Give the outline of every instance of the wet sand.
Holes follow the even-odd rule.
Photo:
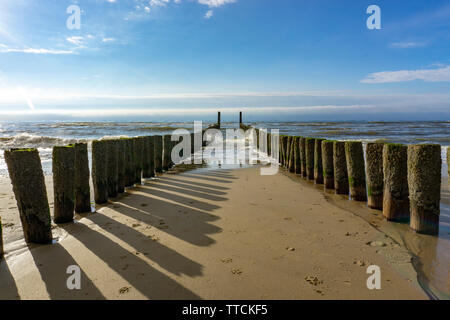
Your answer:
[[[155,180],[133,189],[102,207],[71,224],[61,225],[52,230],[58,239],[54,245],[27,247],[13,229],[20,226],[15,201],[7,191],[9,184],[0,183],[0,212],[4,223],[16,223],[4,229],[7,241],[6,258],[0,262],[0,299],[258,299],[427,299],[428,297],[418,284],[410,253],[404,246],[349,210],[332,203],[325,194],[306,182],[299,183],[283,172],[273,176],[260,176],[258,167],[233,170],[197,170],[176,175],[166,174]],[[68,265],[77,265],[82,269],[81,290],[69,290],[66,285]],[[381,268],[381,290],[367,290],[367,267],[374,264]]]

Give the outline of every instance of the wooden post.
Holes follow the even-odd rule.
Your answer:
[[[292,136],[287,136],[286,143],[285,161],[285,169],[289,170],[290,161],[291,151],[292,151],[291,148]]]
[[[143,138],[143,159],[142,163],[143,167],[143,178],[149,178],[151,177],[150,170],[150,159],[152,154],[150,152],[150,136],[146,136],[144,137]]]
[[[313,138],[306,138],[305,143],[305,147],[306,155],[305,160],[306,158],[306,167],[307,179],[310,180],[314,180],[314,157],[315,139]]]
[[[118,158],[117,156],[118,168],[118,193],[123,193],[125,190],[125,185],[126,165],[126,157],[125,153],[126,145],[125,147],[126,141],[127,140],[122,139],[118,139],[116,140],[117,146],[117,152]]]
[[[368,204],[370,208],[381,210],[383,209],[383,166],[383,143],[368,143],[366,147],[366,172],[367,182]]]
[[[73,144],[68,146],[53,146],[52,163],[53,176],[54,198],[54,216],[53,218],[55,223],[65,223],[73,221],[75,202],[75,149]]]
[[[441,187],[441,167],[442,163],[441,156],[441,146],[436,144],[426,144],[422,145],[412,145],[408,146],[408,156],[407,160],[408,166],[408,180],[411,215],[410,227],[417,232],[428,234],[437,235],[439,231],[440,199]]]
[[[295,142],[295,137],[291,135],[290,140],[289,157],[288,168],[287,168],[289,172],[294,173],[295,171],[295,146],[294,148]]]
[[[221,127],[221,113],[219,110],[218,114],[218,118],[217,123],[219,130]]]
[[[151,178],[155,176],[155,171],[154,152],[154,144],[155,138],[154,136],[150,136],[148,137],[149,153],[149,172],[148,178]]]
[[[333,155],[334,177],[334,187],[337,194],[341,194],[348,195],[349,193],[349,184],[345,151],[345,143],[340,141],[333,141]]]
[[[362,142],[358,141],[346,141],[345,144],[345,149],[347,168],[351,199],[357,201],[366,201],[367,199],[366,189],[365,170],[364,158]]]
[[[266,138],[267,146],[267,156],[271,156],[273,157],[272,153],[271,149],[272,151],[271,141],[272,143],[272,137],[269,129],[267,129],[267,140]]]
[[[447,147],[446,153],[447,157],[447,168],[449,180],[450,180],[450,147]]]
[[[334,142],[330,140],[324,140],[326,141],[322,141],[322,162],[323,172],[324,184],[326,189],[334,189],[334,175],[333,152],[333,146]]]
[[[107,167],[107,146],[104,140],[94,140],[92,143],[92,176],[94,189],[94,193],[95,203],[100,204],[105,204],[108,200],[108,190]]]
[[[316,184],[323,184],[324,180],[323,179],[323,173],[322,152],[322,142],[326,139],[315,139],[314,152],[314,179]]]
[[[89,167],[88,152],[87,143],[76,143],[75,146],[75,212],[80,213],[91,212],[90,193],[90,185],[89,180],[90,176]]]
[[[135,175],[134,160],[134,143],[132,138],[124,138],[123,141],[124,141],[125,149],[125,178],[124,176],[125,187],[132,187],[134,184]]]
[[[280,166],[283,166],[284,164],[284,147],[285,149],[284,142],[284,135],[279,135],[279,162]]]
[[[13,149],[9,150],[5,150],[4,155],[16,200],[24,233],[26,243],[52,243],[52,237],[50,212],[41,161],[37,149]]]
[[[383,214],[386,219],[390,221],[408,221],[410,217],[408,184],[407,175],[407,146],[400,144],[385,144],[383,150],[383,169],[384,181],[383,204]]]
[[[299,146],[300,142],[300,136],[299,138],[298,136],[294,138],[294,160],[295,166],[294,164],[295,173],[299,175],[301,175],[301,167],[300,150]]]
[[[133,139],[133,155],[135,172],[134,181],[135,184],[141,184],[142,172],[142,156],[143,152],[142,147],[142,141],[140,137],[136,137],[134,138]]]
[[[154,150],[155,172],[158,173],[162,173],[163,171],[162,164],[162,160],[163,152],[162,154],[163,146],[163,137],[160,135],[158,135],[154,137]]]
[[[171,144],[170,135],[164,135],[163,138],[163,159],[162,166],[164,171],[168,171],[170,163],[171,157],[170,151],[172,149],[170,148]]]
[[[239,124],[241,125],[243,123],[242,120],[242,112],[239,112]]]
[[[306,178],[307,174],[306,169],[306,146],[305,144],[306,140],[304,137],[300,137],[300,141],[299,145],[300,151],[301,172],[302,177]]]
[[[118,193],[118,151],[117,144],[115,140],[105,140],[107,151],[107,175],[108,193],[108,197],[112,198],[117,197]]]
[[[1,216],[0,219],[0,261],[3,257],[4,253],[3,242],[2,225]]]

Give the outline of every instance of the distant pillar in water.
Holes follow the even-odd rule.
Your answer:
[[[383,151],[384,143],[368,143],[366,146],[366,172],[367,182],[368,204],[370,208],[382,210],[383,208],[383,190],[384,186],[383,177]]]
[[[412,145],[408,146],[408,180],[410,204],[410,215],[411,213],[410,227],[417,232],[428,234],[437,235],[439,231],[440,199],[441,187],[441,167],[442,163],[441,154],[441,146],[434,144],[425,144],[423,145]]]
[[[300,137],[299,147],[300,151],[301,172],[302,177],[306,177],[307,176],[306,169],[306,146],[305,144],[306,140],[304,137]]]
[[[307,179],[310,180],[314,180],[314,157],[315,139],[313,138],[306,138],[305,142],[306,160],[306,167]]]
[[[239,112],[239,124],[241,125],[243,123],[242,118],[242,112]]]
[[[157,134],[154,138],[154,152],[155,172],[158,173],[162,173],[163,171],[162,165],[162,161],[163,151],[162,153],[163,147],[163,136]]]
[[[117,156],[118,168],[118,193],[123,193],[125,190],[125,183],[126,165],[126,161],[125,148],[126,140],[122,139],[118,139],[116,140],[117,146],[117,150],[118,158]]]
[[[322,142],[326,139],[315,139],[314,156],[314,179],[316,184],[323,184],[324,180],[323,179],[323,173],[322,152]]]
[[[105,140],[107,148],[107,170],[108,192],[108,196],[112,198],[117,197],[118,193],[118,150],[116,140]]]
[[[133,139],[131,138],[127,138],[123,139],[124,143],[125,153],[125,174],[124,179],[125,187],[132,187],[134,184],[135,171],[134,166],[134,146]]]
[[[299,147],[300,141],[300,136],[299,138],[298,136],[294,138],[294,160],[295,166],[294,164],[295,169],[295,173],[301,175],[301,168],[300,149],[300,145]]]
[[[357,201],[366,201],[367,199],[366,189],[365,170],[364,158],[362,142],[358,141],[346,141],[345,144],[345,149],[347,168],[351,199]]]
[[[337,194],[341,194],[348,195],[349,193],[349,184],[345,151],[345,142],[337,141],[333,141],[333,155],[334,177],[334,187]]]
[[[108,190],[107,167],[107,146],[104,140],[94,140],[92,143],[92,175],[94,190],[95,199],[95,203],[100,204],[107,203],[108,199]]]
[[[221,113],[219,110],[218,114],[218,118],[217,123],[219,130],[221,127]]]
[[[295,138],[296,137],[292,136],[290,138],[290,148],[289,157],[288,170],[289,172],[294,173],[295,171]]]
[[[171,160],[171,136],[169,135],[164,135],[163,138],[163,159],[162,166],[164,171],[166,171],[169,169]]]
[[[383,165],[384,181],[383,204],[383,216],[390,221],[405,221],[409,220],[410,216],[408,184],[407,175],[407,146],[400,144],[385,144],[383,150]]]
[[[334,189],[334,175],[333,152],[333,141],[327,140],[323,141],[321,145],[322,149],[322,160],[323,174],[324,184],[326,189]]]
[[[53,177],[54,199],[54,223],[65,223],[73,221],[74,214],[75,200],[75,149],[73,145],[67,146],[53,146],[52,163]]]
[[[133,146],[134,156],[134,166],[135,170],[134,183],[137,184],[141,184],[142,172],[142,157],[143,153],[142,146],[142,141],[141,137],[134,137],[133,140],[134,148]]]
[[[90,185],[89,180],[90,176],[89,167],[88,152],[87,143],[76,143],[74,149],[75,147],[75,212],[80,213],[91,212],[90,193]]]
[[[52,237],[50,211],[43,172],[40,158],[37,149],[14,149],[10,150],[5,150],[4,155],[16,200],[26,243],[52,243]]]

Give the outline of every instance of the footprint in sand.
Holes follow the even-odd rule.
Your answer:
[[[119,293],[122,294],[128,293],[129,292],[131,288],[129,287],[123,287],[119,289]]]
[[[160,238],[155,235],[150,235],[147,237],[154,241],[159,241]]]
[[[289,251],[295,251],[295,248],[291,247],[287,246],[289,247],[286,247],[286,250]]]
[[[231,263],[233,261],[232,258],[223,258],[222,257],[221,262],[226,263]]]
[[[323,284],[323,281],[318,278],[317,276],[308,276],[304,278],[305,280],[306,281],[312,285],[316,286],[320,284]]]
[[[148,205],[146,203],[142,203],[141,205],[142,207],[146,207]]]
[[[242,274],[242,271],[239,269],[237,269],[233,268],[232,270],[231,268],[231,273],[234,274],[238,275]]]
[[[135,223],[131,225],[133,226],[131,227],[135,228],[141,226],[141,224],[137,223]]]

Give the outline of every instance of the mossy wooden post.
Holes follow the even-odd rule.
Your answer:
[[[13,149],[11,150],[5,150],[4,155],[6,164],[16,200],[24,234],[25,241],[28,243],[52,243],[52,237],[50,211],[48,201],[43,171],[40,158],[37,149]]]
[[[314,179],[316,184],[323,184],[324,180],[323,179],[323,173],[322,152],[322,142],[326,139],[315,139],[314,152]]]
[[[154,150],[155,172],[158,173],[162,173],[163,171],[162,165],[163,149],[163,138],[161,135],[157,135],[154,139]]]
[[[142,145],[141,141],[142,141],[140,137],[134,137],[133,140],[133,150],[134,170],[135,170],[134,181],[135,184],[141,184],[142,172]]]
[[[412,145],[408,146],[408,156],[407,160],[408,166],[408,180],[410,204],[410,227],[419,233],[437,235],[439,231],[440,199],[441,187],[441,168],[442,164],[441,153],[441,146],[436,144],[425,144],[423,145]]]
[[[108,190],[107,167],[107,146],[104,140],[94,140],[92,143],[92,176],[94,189],[94,193],[95,203],[100,204],[107,203],[108,199]]]
[[[134,146],[132,138],[124,138],[123,141],[124,141],[125,153],[125,178],[124,176],[125,187],[132,187],[134,184],[135,171],[134,168]]]
[[[75,149],[73,144],[68,146],[53,146],[52,163],[53,177],[54,199],[54,216],[53,218],[55,223],[65,223],[73,221],[75,204]]]
[[[370,208],[381,210],[383,209],[383,149],[384,143],[368,143],[366,146],[366,172],[367,182],[368,204]]]
[[[3,242],[2,225],[1,216],[0,219],[0,261],[3,257],[4,253]]]
[[[88,152],[87,143],[76,143],[74,149],[75,147],[75,212],[80,213],[91,212],[90,193],[90,185],[89,180],[90,176],[89,167]]]
[[[300,150],[300,137],[296,136],[294,140],[294,151],[295,173],[299,175],[301,175],[302,171],[301,165]]]
[[[410,216],[409,203],[409,198],[407,174],[407,146],[400,144],[385,144],[383,148],[383,171],[384,181],[383,204],[383,216],[390,221],[408,221]]]
[[[116,142],[117,146],[117,150],[118,176],[118,193],[123,193],[125,190],[125,185],[126,163],[125,146],[126,140],[122,139],[117,139]]]
[[[300,149],[300,155],[301,169],[301,173],[302,177],[306,178],[307,174],[306,167],[306,140],[304,137],[300,137],[299,147]]]
[[[324,140],[321,145],[322,149],[322,160],[323,174],[324,184],[326,189],[334,189],[334,174],[333,151],[333,141],[328,140]]]
[[[340,194],[349,195],[349,183],[347,167],[345,151],[345,142],[337,141],[333,141],[333,155],[334,177],[334,186],[336,194]]]
[[[294,173],[295,171],[295,146],[294,148],[295,142],[295,137],[293,136],[291,137],[290,138],[290,148],[289,157],[288,168],[287,168],[289,172]]]
[[[107,174],[108,192],[108,196],[111,198],[117,197],[118,193],[118,150],[116,140],[105,140],[107,148]]]
[[[151,157],[150,148],[150,136],[146,136],[144,137],[143,138],[143,159],[142,163],[143,169],[143,173],[142,171],[143,178],[150,178],[150,155]]]
[[[169,135],[164,135],[163,138],[163,159],[162,166],[164,171],[166,171],[169,169],[171,157],[170,151],[171,149],[171,136]]]
[[[305,142],[306,160],[306,167],[307,179],[310,180],[314,180],[314,157],[315,139],[313,138],[306,138]]]
[[[151,178],[155,176],[155,167],[154,146],[155,136],[150,136],[148,137],[149,153],[149,167],[148,178]]]
[[[363,149],[362,142],[358,141],[346,141],[345,144],[345,151],[350,192],[351,199],[357,201],[366,201],[367,199],[366,188],[365,169]]]

